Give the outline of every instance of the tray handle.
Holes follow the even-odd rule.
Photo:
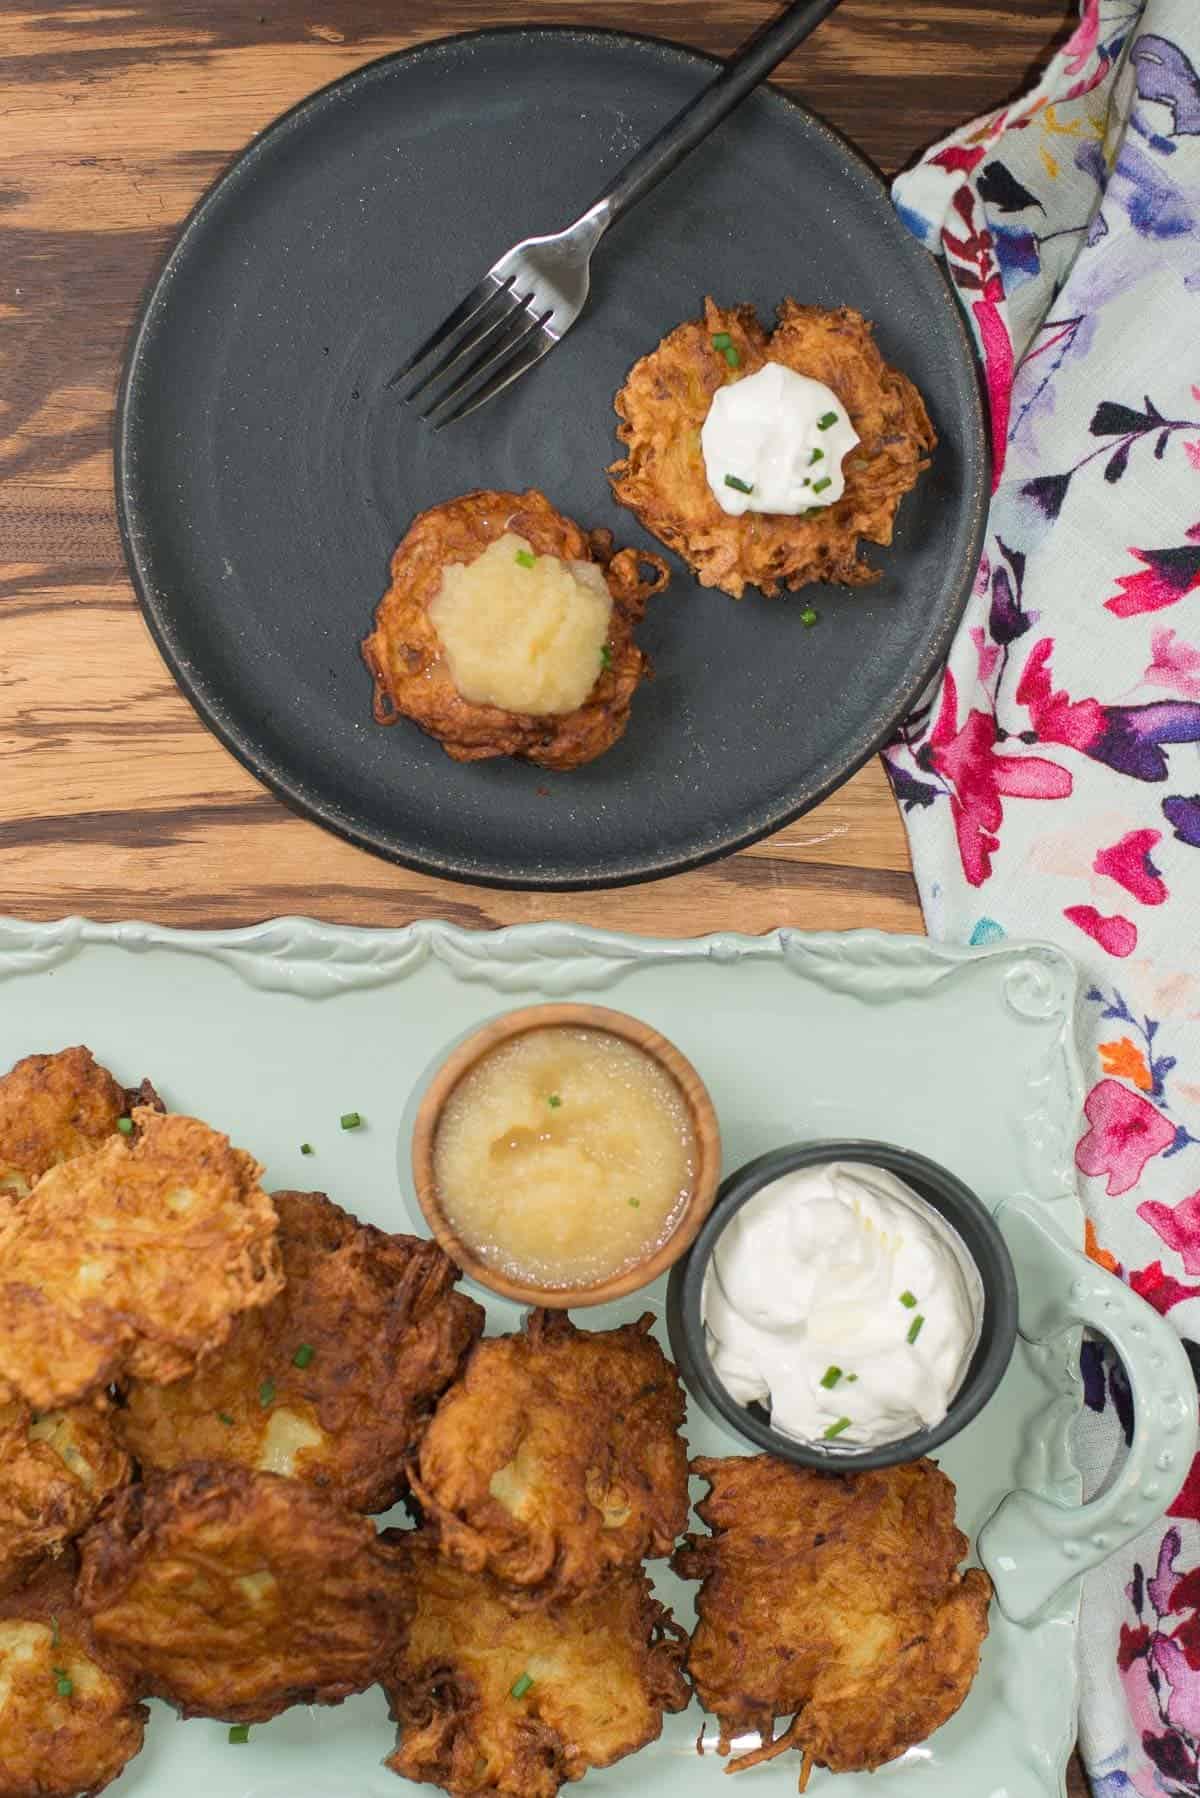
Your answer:
[[[1004,1614],[1017,1623],[1033,1622],[1080,1574],[1099,1564],[1161,1516],[1183,1482],[1197,1445],[1197,1394],[1189,1360],[1175,1331],[1148,1303],[1066,1241],[1056,1227],[1017,1200],[1009,1200],[994,1213],[1016,1267],[1020,1298],[1019,1331],[1026,1340],[1041,1342],[1072,1325],[1084,1325],[1103,1335],[1117,1352],[1129,1376],[1134,1408],[1134,1432],[1127,1458],[1110,1490],[1082,1506],[1062,1506],[1023,1489],[1009,1493],[980,1532],[978,1548]]]

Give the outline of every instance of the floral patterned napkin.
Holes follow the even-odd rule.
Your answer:
[[[1088,1213],[1088,1249],[1190,1337],[1200,1340],[1200,0],[1082,0],[1080,25],[1031,94],[956,133],[896,182],[894,201],[910,229],[942,256],[973,323],[987,375],[996,483],[982,563],[963,625],[940,683],[885,757],[908,828],[929,933],[979,944],[1011,935],[1057,940],[1084,969],[1080,1034],[1089,1088],[1076,1158]],[[1097,1794],[1200,1794],[1200,1463],[1195,1462],[1162,1524],[1086,1581],[1081,1635],[1082,1747]],[[1103,1481],[1131,1424],[1123,1371],[1096,1343],[1086,1345],[1084,1368],[1087,1407],[1078,1450],[1091,1488]]]

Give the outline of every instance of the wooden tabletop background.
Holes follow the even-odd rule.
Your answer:
[[[728,927],[921,928],[902,826],[877,762],[806,818],[752,849],[705,870],[622,892],[552,896],[473,889],[407,873],[333,838],[284,809],[208,734],[175,688],[144,627],[123,567],[111,492],[110,440],[115,382],[139,297],[195,199],[250,136],[306,93],[372,58],[419,40],[503,21],[600,24],[649,31],[725,55],[772,10],[765,0],[522,0],[249,0],[0,0],[0,911],[44,919],[75,911],[106,919],[134,916],[193,926],[244,923],[287,911],[381,926],[433,914],[478,927],[564,914],[595,924],[670,935]],[[890,174],[940,132],[1022,88],[1067,30],[1067,0],[848,0],[777,76],[782,86],[813,104]]]

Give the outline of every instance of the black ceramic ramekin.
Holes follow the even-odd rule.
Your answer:
[[[995,1391],[1011,1359],[1017,1331],[1017,1285],[1010,1254],[986,1207],[959,1179],[937,1163],[904,1148],[880,1142],[845,1140],[802,1143],[767,1153],[734,1172],[722,1184],[714,1206],[688,1252],[671,1270],[667,1302],[667,1321],[672,1351],[688,1390],[709,1416],[776,1457],[813,1468],[842,1472],[879,1468],[921,1458],[952,1437],[977,1415]],[[772,1428],[766,1411],[756,1403],[746,1407],[732,1397],[717,1378],[707,1350],[701,1307],[704,1279],[715,1245],[737,1210],[770,1183],[796,1170],[834,1162],[857,1163],[884,1169],[904,1182],[951,1226],[977,1270],[983,1292],[983,1316],[979,1340],[969,1368],[941,1423],[880,1446],[857,1448],[852,1445],[801,1442]]]

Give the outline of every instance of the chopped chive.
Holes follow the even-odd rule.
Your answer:
[[[611,668],[613,659],[610,646],[607,643],[601,646],[600,655],[600,659],[602,668],[607,669]]]
[[[730,334],[726,332],[720,332],[713,335],[711,339],[712,346],[719,351],[726,351],[732,344],[732,338]]]
[[[561,1096],[556,1093],[548,1095],[547,1103],[552,1108],[560,1108],[563,1102]]]
[[[856,1373],[850,1373],[845,1376],[848,1383],[853,1383],[857,1381],[858,1377]]]
[[[899,1302],[907,1308],[911,1309],[915,1308],[918,1303],[917,1297],[910,1290],[905,1290],[899,1297]]]
[[[630,1207],[635,1208],[640,1208],[640,1199],[636,1197],[630,1197],[627,1202]]]
[[[511,1696],[515,1699],[520,1699],[525,1695],[534,1683],[530,1674],[526,1671],[518,1679],[511,1688]]]
[[[754,490],[753,485],[732,474],[725,474],[723,484],[744,494],[751,494]]]
[[[249,1726],[245,1724],[230,1726],[228,1733],[228,1740],[231,1745],[239,1745],[249,1743]]]
[[[724,349],[723,353],[729,367],[736,368],[740,366],[741,357],[737,349],[731,344]]]
[[[848,1417],[842,1416],[823,1432],[823,1439],[829,1440],[838,1436],[851,1426],[852,1420]]]
[[[532,552],[525,550],[519,550],[516,554],[515,559],[517,563],[524,568],[531,569],[535,566],[536,558]]]
[[[812,491],[815,493],[821,493],[832,485],[832,477],[826,476],[812,483]]]
[[[312,1156],[315,1152],[312,1143],[305,1142],[300,1145],[300,1151],[303,1156]]]
[[[276,1385],[273,1379],[266,1379],[260,1387],[258,1396],[260,1405],[264,1410],[272,1404],[276,1395]]]
[[[220,1422],[228,1427],[233,1427],[235,1422],[233,1416],[223,1411],[217,1413]]]
[[[117,1128],[123,1135],[131,1135],[133,1131],[134,1127],[132,1119],[128,1117],[120,1117],[117,1122]]]
[[[50,1618],[51,1628],[51,1643],[52,1647],[57,1648],[60,1644],[60,1628],[57,1616],[52,1614]]]
[[[822,415],[817,422],[817,428],[823,431],[828,429],[837,423],[838,416],[836,411],[829,411]]]
[[[300,1369],[306,1369],[311,1363],[315,1354],[315,1350],[311,1344],[305,1343],[298,1348],[293,1358],[293,1365]]]
[[[73,1693],[73,1683],[67,1671],[59,1667],[53,1667],[52,1671],[55,1681],[57,1693],[60,1697],[69,1698]]]
[[[924,1322],[924,1316],[918,1313],[913,1319],[911,1324],[907,1333],[907,1341],[910,1345],[915,1343],[919,1335]]]
[[[355,1110],[341,1115],[340,1120],[340,1127],[344,1130],[353,1130],[361,1127],[363,1120],[361,1114]]]
[[[820,1380],[820,1386],[830,1391],[838,1383],[843,1376],[841,1369],[835,1365],[830,1365]]]
[[[810,606],[804,608],[800,615],[801,623],[806,627],[811,627],[817,623],[819,616],[818,612]]]
[[[809,460],[809,466],[812,466],[824,458],[824,452],[821,448],[817,447],[812,450]]]

